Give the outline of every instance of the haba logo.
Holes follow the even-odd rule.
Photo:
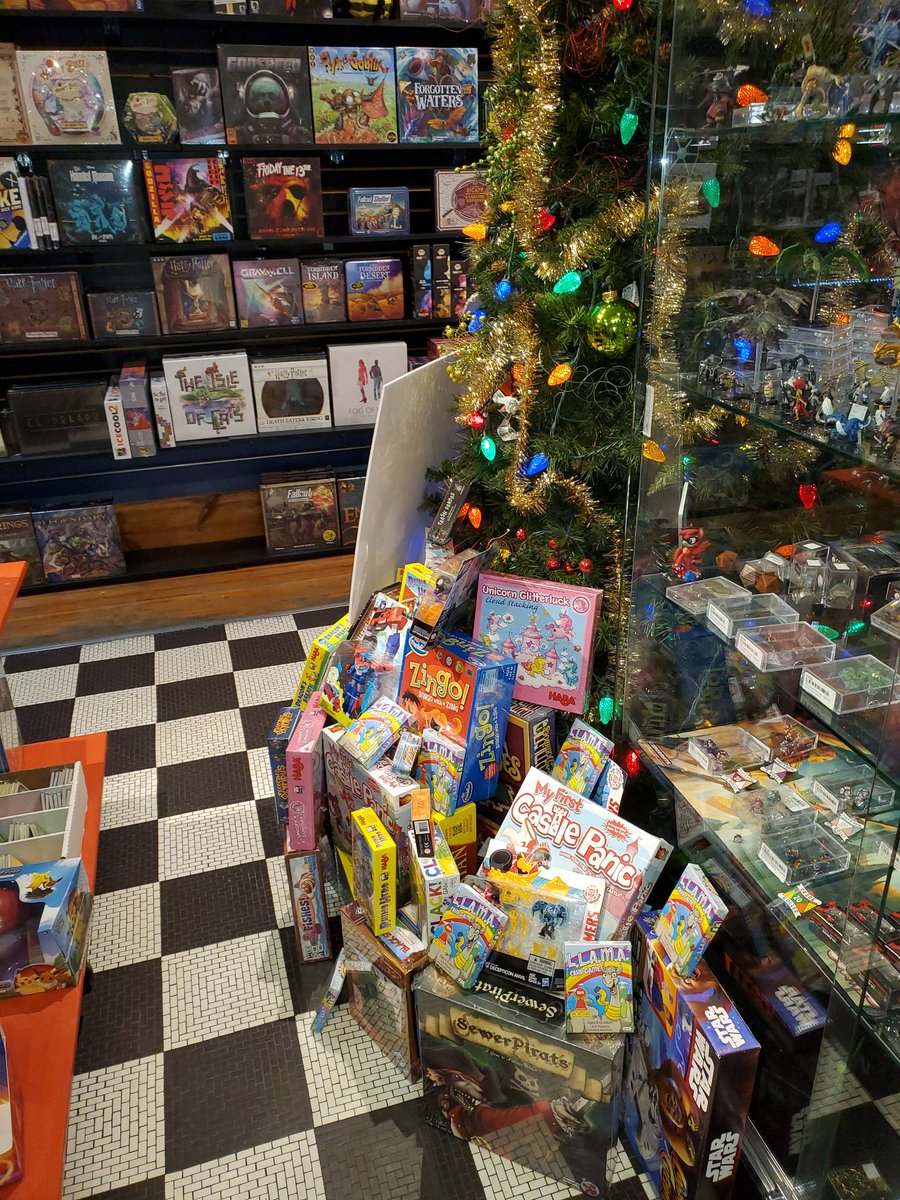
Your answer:
[[[548,697],[551,702],[555,702],[565,707],[569,707],[573,705],[575,701],[575,696],[571,693],[562,693],[554,689],[550,689],[548,693]]]
[[[521,1028],[514,1031],[486,1017],[450,1006],[450,1021],[453,1034],[460,1039],[487,1048],[500,1055],[543,1070],[566,1079],[571,1076],[575,1067],[575,1055],[565,1047],[543,1042]]]

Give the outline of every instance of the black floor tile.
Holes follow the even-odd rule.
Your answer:
[[[294,1019],[285,1019],[164,1053],[166,1170],[175,1171],[311,1128],[312,1115]]]
[[[158,821],[148,821],[118,828],[101,831],[99,842],[96,890],[98,894],[158,881]]]
[[[323,1179],[325,1200],[344,1200],[348,1196],[378,1196],[380,1200],[484,1200],[484,1192],[469,1150],[463,1142],[426,1125],[422,1119],[421,1102],[414,1100],[316,1128],[316,1139]]]
[[[90,993],[85,995],[82,1007],[82,1020],[77,1046],[75,1074],[96,1070],[115,1064],[163,1052],[163,1024],[161,959],[158,958],[95,973]]]
[[[299,630],[303,630],[321,626],[329,627],[346,614],[347,610],[346,606],[336,607],[299,612],[294,614],[295,621]]]
[[[284,854],[284,830],[277,820],[274,797],[269,797],[256,801],[257,810],[264,850],[266,858]]]
[[[156,1178],[128,1185],[100,1194],[94,1194],[91,1200],[165,1200],[165,1177],[161,1175]]]
[[[109,692],[153,685],[155,680],[155,663],[153,653],[128,655],[80,664],[76,689],[78,696]]]
[[[233,673],[222,673],[199,678],[158,685],[156,690],[157,700],[157,718],[159,722],[236,709],[238,701]]]
[[[243,751],[157,768],[158,814],[160,818],[178,815],[206,808],[247,801],[253,797],[252,780],[247,756]]]
[[[295,1014],[310,1012],[316,1009],[325,993],[334,967],[334,960],[308,964],[302,963],[299,955],[294,925],[279,930],[282,943],[283,956]],[[329,920],[329,929],[331,936],[333,953],[337,954],[341,945],[340,919],[336,917]]]
[[[147,769],[155,766],[156,760],[155,728],[153,724],[110,731],[107,736],[107,752],[105,773],[109,775]]]
[[[240,712],[245,738],[245,745],[248,750],[267,745],[267,738],[277,715],[290,698],[283,703],[277,702],[241,707]],[[238,643],[231,643],[232,647]]]
[[[158,651],[202,644],[215,641],[222,641],[226,639],[225,626],[222,624],[192,628],[180,629],[159,633],[154,636],[155,649]]]
[[[262,860],[164,881],[160,885],[161,935],[162,954],[171,954],[212,943],[274,929],[276,922],[266,864]]]
[[[235,671],[239,670],[272,666],[287,663],[302,663],[305,659],[305,653],[298,633],[285,632],[260,636],[234,639],[229,642],[232,664]]]
[[[43,670],[56,667],[80,662],[81,645],[74,645],[45,650],[40,650],[12,653],[5,656],[3,660],[5,671],[9,674],[32,670]]]
[[[23,742],[28,743],[69,737],[75,699],[67,699],[17,707],[16,711]]]

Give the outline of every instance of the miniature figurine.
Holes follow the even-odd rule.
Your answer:
[[[679,536],[680,545],[674,553],[672,570],[677,577],[689,582],[697,579],[702,568],[702,555],[712,545],[704,536],[704,528],[681,529]]]
[[[722,360],[720,356],[716,354],[711,354],[700,361],[698,372],[698,379],[700,383],[718,383],[722,364]]]
[[[859,444],[861,432],[871,424],[871,417],[867,417],[864,421],[837,413],[825,423],[829,426],[829,437],[840,437],[851,443]]]
[[[764,379],[762,393],[765,404],[775,404],[776,396],[775,378],[773,372],[767,372]]]
[[[544,900],[538,900],[533,903],[531,911],[533,915],[538,916],[542,924],[538,937],[554,938],[556,930],[564,923],[568,915],[568,910],[565,905]]]
[[[801,87],[801,97],[794,111],[795,118],[799,120],[809,117],[821,117],[840,110],[842,98],[840,77],[832,73],[827,67],[812,64],[807,67]]]

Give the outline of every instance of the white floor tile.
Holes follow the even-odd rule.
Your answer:
[[[897,1134],[900,1134],[900,1093],[888,1096],[882,1097],[876,1101],[876,1106]]]
[[[139,654],[150,653],[154,652],[154,639],[152,635],[142,635],[129,638],[117,639],[88,643],[82,646],[80,659],[82,663],[106,660]]]
[[[204,677],[216,674],[229,673],[232,669],[231,657],[227,642],[219,640],[190,646],[157,651],[155,655],[155,680],[157,684],[163,684]]]
[[[309,628],[300,630],[300,636],[304,651],[308,653],[312,642],[318,637],[326,632],[329,626],[314,626]]]
[[[154,767],[141,770],[108,776],[104,779],[101,814],[101,829],[111,829],[156,819],[158,815],[157,800],[157,773]]]
[[[122,729],[151,724],[156,722],[156,691],[154,686],[144,686],[135,688],[77,697],[75,698],[71,730],[71,736],[79,736],[90,733]]]
[[[266,859],[266,861],[276,920],[279,928],[286,928],[293,924],[292,906],[285,859],[280,856]]]
[[[314,1132],[308,1131],[256,1146],[221,1159],[203,1163],[184,1171],[169,1174],[166,1179],[165,1200],[217,1200],[265,1200],[321,1200],[325,1193]]]
[[[474,1163],[484,1190],[486,1200],[567,1200],[580,1196],[580,1189],[566,1185],[537,1172],[520,1162],[516,1162],[471,1141],[469,1145]]]
[[[102,893],[95,897],[90,927],[88,957],[94,970],[99,972],[158,957],[161,953],[160,904],[158,883],[151,883],[117,891]]]
[[[267,746],[252,749],[247,751],[252,782],[254,799],[272,798],[274,794],[274,787],[269,756]]]
[[[164,1170],[164,1129],[163,1058],[160,1054],[77,1076],[73,1082],[68,1128],[67,1151],[62,1200],[77,1200],[161,1175]]]
[[[256,806],[252,801],[205,809],[160,819],[159,824],[159,878],[163,880],[207,872],[265,858]]]
[[[400,1070],[391,1063],[358,1024],[345,1004],[337,1007],[322,1033],[314,1034],[311,1029],[313,1013],[303,1014],[295,1020],[303,1058],[314,1122],[316,1127],[420,1097],[422,1093],[421,1084],[410,1084]]]
[[[156,727],[156,766],[166,766],[201,758],[216,756],[245,750],[245,740],[239,711],[235,709],[215,713],[161,722]]]
[[[163,995],[164,1048],[168,1050],[225,1035],[293,1015],[293,1006],[278,932],[273,930],[165,956],[162,961]]]
[[[281,615],[229,622],[225,624],[226,637],[231,640],[249,637],[254,637],[287,632],[291,632],[299,635],[294,617],[290,614]]]
[[[301,669],[299,653],[297,662],[235,671],[234,675],[239,706],[244,707],[279,702],[285,705],[290,704],[295,692]],[[301,646],[298,640],[298,653]]]
[[[13,673],[7,677],[12,699],[15,706],[19,707],[73,698],[76,694],[79,665],[77,663]]]

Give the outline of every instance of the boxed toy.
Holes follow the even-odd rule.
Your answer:
[[[625,936],[672,850],[664,841],[634,826],[620,816],[584,798],[543,773],[532,768],[515,798],[484,861],[482,872],[501,883],[506,877],[530,879],[540,874],[564,870],[605,880],[606,889],[602,919],[596,936],[604,940]]]
[[[632,950],[629,941],[565,943],[566,1030],[571,1034],[632,1032],[634,1027],[633,1003]]]
[[[591,1197],[607,1194],[607,1157],[616,1141],[623,1056],[622,1039],[590,1035],[576,1044],[567,1039],[561,1027],[543,1024],[531,1016],[505,1006],[485,988],[464,993],[431,966],[416,979],[416,999],[424,1080],[424,1113],[427,1123],[464,1140],[472,1140],[526,1168],[560,1182],[559,1195],[580,1191]]]
[[[573,724],[561,747],[550,773],[552,777],[583,796],[591,796],[597,785],[614,750],[614,743],[579,718]]]
[[[423,733],[416,771],[417,781],[425,785],[429,792],[434,810],[443,815],[451,815],[455,812],[465,757],[465,749],[455,741],[434,729],[426,728]]]
[[[305,963],[331,959],[332,953],[323,875],[319,851],[315,849],[306,853],[286,853],[285,857],[294,922],[297,935],[300,958]]]
[[[689,862],[659,914],[656,933],[669,958],[673,968],[678,975],[685,977],[692,974],[728,912],[727,906],[718,895],[701,868]]]
[[[346,978],[349,1010],[359,1024],[385,1055],[413,1081],[419,1078],[420,1066],[412,992],[412,977],[427,961],[425,946],[399,926],[383,939],[376,937],[367,926],[364,910],[356,903],[345,905],[341,910],[341,926],[347,965]]]
[[[445,905],[460,883],[460,872],[455,860],[439,827],[434,827],[433,833],[432,855],[419,855],[411,832],[410,840],[411,888],[416,915],[415,924],[419,935],[427,944],[433,930],[437,929]]]
[[[515,674],[515,662],[457,634],[446,635],[437,644],[429,645],[412,631],[408,635],[400,689],[400,702],[412,715],[412,728],[419,733],[431,725],[466,749],[455,803],[462,804],[491,797],[496,788]]]
[[[515,698],[581,714],[585,709],[593,655],[594,634],[603,592],[572,585],[483,572],[478,578],[474,638],[514,659],[517,664]]]
[[[288,785],[286,759],[288,745],[296,725],[300,717],[300,710],[295,706],[288,706],[281,709],[271,729],[267,739],[270,765],[273,781],[274,796],[278,820],[283,826],[288,820]]]
[[[328,717],[320,708],[317,702],[318,693],[314,693],[310,704],[294,725],[286,751],[286,770],[288,810],[286,837],[288,850],[310,852],[316,849],[324,821],[325,810],[323,762],[321,744],[321,734]]]
[[[470,989],[477,979],[492,949],[504,932],[509,919],[505,911],[496,903],[481,881],[471,877],[456,888],[443,905],[429,949],[429,956],[440,970],[456,981],[462,989]]]
[[[304,709],[308,703],[310,697],[318,687],[324,672],[328,656],[335,647],[346,638],[350,623],[349,614],[345,614],[322,634],[312,641],[298,686],[292,702],[294,706]]]
[[[12,1085],[5,1036],[0,1028],[0,1184],[5,1185],[15,1182],[23,1177],[23,1135],[21,1121],[20,1101]]]
[[[553,766],[556,752],[555,726],[555,709],[514,699],[510,707],[506,736],[495,795],[478,806],[479,837],[483,841],[495,836],[512,799],[515,795],[529,770],[534,767],[549,774]]]
[[[341,745],[351,756],[367,768],[387,753],[410,720],[410,714],[404,709],[395,704],[385,696],[381,696],[374,704],[348,726],[341,739]]]
[[[457,808],[450,817],[439,813],[433,813],[433,822],[442,832],[462,876],[475,873],[477,869],[477,851],[478,847],[475,803],[471,803]]]
[[[4,937],[0,949],[0,996],[27,995],[72,986],[77,982],[85,949],[87,930],[93,901],[82,862],[78,857],[0,869],[0,932]]]
[[[351,813],[353,876],[354,897],[364,910],[370,927],[376,935],[388,932],[396,925],[397,844],[390,837],[373,809],[363,808]]]
[[[649,910],[639,915],[634,937],[635,966],[642,983],[636,1034],[632,1040],[624,1093],[624,1131],[654,1184],[662,1194],[690,1200],[726,1200],[733,1190],[760,1047],[724,991],[702,960],[694,974],[685,980],[676,974],[654,931],[657,914]]]
[[[473,592],[480,572],[490,558],[491,550],[478,551],[467,549],[458,554],[447,555],[439,563],[425,562],[433,571],[415,611],[413,631],[422,641],[435,642],[444,631],[452,628],[457,616]],[[448,497],[458,495],[452,488],[448,493],[431,527],[433,533],[437,526]],[[434,538],[435,544],[445,545]],[[451,515],[454,506],[450,505]]]

